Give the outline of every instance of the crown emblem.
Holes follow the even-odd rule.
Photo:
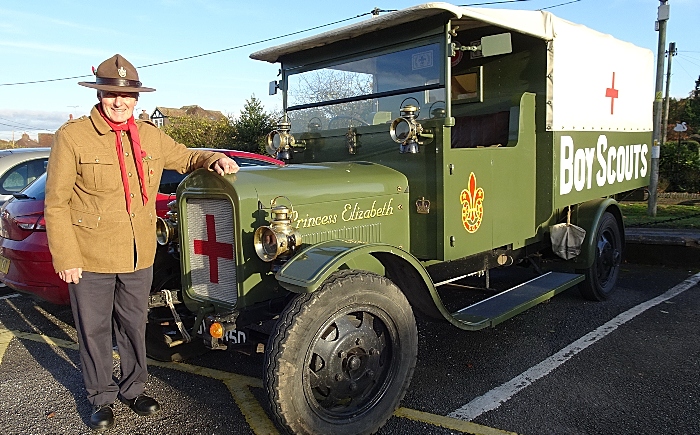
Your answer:
[[[124,67],[120,67],[117,72],[118,72],[118,74],[121,78],[125,78],[127,74],[127,72]]]
[[[422,197],[422,198],[416,201],[416,203],[417,213],[422,214],[429,214],[430,210],[430,201]]]

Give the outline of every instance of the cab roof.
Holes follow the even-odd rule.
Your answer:
[[[309,49],[320,47],[384,29],[395,27],[421,19],[443,14],[451,18],[463,21],[459,28],[494,25],[545,40],[551,40],[555,37],[554,26],[579,26],[544,11],[531,11],[462,7],[442,2],[433,2],[415,6],[368,19],[361,22],[284,44],[264,49],[251,54],[251,58],[272,63],[278,62],[281,57]]]
[[[557,17],[549,12],[461,7],[441,2],[422,4],[376,17],[306,38],[258,51],[249,56],[254,59],[275,63],[299,53],[385,29],[393,28],[423,19],[441,16],[462,30],[491,26],[495,26],[511,32],[523,34],[546,42],[547,58],[542,79],[546,81],[546,129],[552,131],[652,131],[652,111],[648,107],[654,96],[654,57],[651,51],[583,26]]]

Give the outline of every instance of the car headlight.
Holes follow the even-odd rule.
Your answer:
[[[291,225],[291,219],[292,211],[286,206],[282,205],[272,206],[271,214],[272,218],[269,226],[262,226],[256,229],[254,236],[254,244],[256,253],[260,259],[266,262],[270,262],[279,259],[283,260],[294,254],[299,246],[301,246],[301,236]]]
[[[400,111],[401,116],[392,122],[390,128],[390,135],[393,140],[400,144],[400,153],[418,153],[420,143],[418,139],[423,132],[423,127],[417,120],[419,108],[412,105],[405,105]]]

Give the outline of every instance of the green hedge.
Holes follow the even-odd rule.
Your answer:
[[[677,142],[666,142],[661,149],[659,164],[659,185],[661,190],[676,192],[700,192],[700,144],[695,141],[681,141],[680,144]]]

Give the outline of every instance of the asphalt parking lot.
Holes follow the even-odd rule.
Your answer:
[[[395,416],[380,430],[380,434],[507,434],[577,434],[700,433],[700,385],[697,381],[700,365],[700,291],[698,270],[625,264],[614,297],[603,303],[585,302],[574,288],[502,324],[480,332],[463,332],[439,323],[419,322],[419,359],[411,387]],[[70,309],[41,303],[2,288],[0,300],[0,434],[79,434],[92,432],[85,424],[91,413],[84,394]],[[261,380],[263,356],[213,352],[184,363],[151,363],[148,391],[163,403],[163,411],[155,417],[138,417],[122,404],[116,406],[117,427],[107,434],[260,434],[277,433],[268,416]]]

